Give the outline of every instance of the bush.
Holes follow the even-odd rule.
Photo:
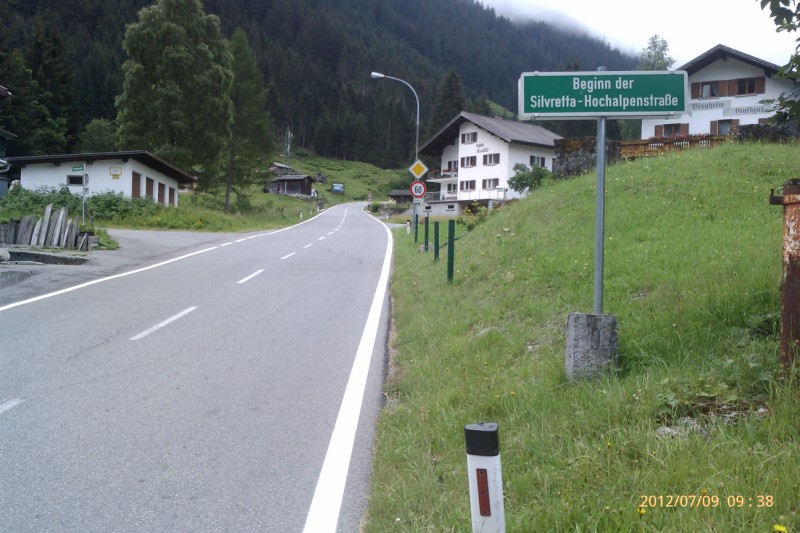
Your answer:
[[[66,206],[71,213],[81,213],[82,197],[71,193],[67,187],[56,188],[52,187],[45,187],[32,191],[17,187],[0,199],[0,216],[4,219],[17,218],[28,215],[34,215],[41,216],[46,206],[51,203],[54,209],[59,209]]]
[[[488,208],[474,201],[467,209],[466,207],[464,214],[457,219],[457,223],[465,227],[469,232],[487,219],[489,214]]]

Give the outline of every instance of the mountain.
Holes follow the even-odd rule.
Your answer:
[[[595,70],[600,64],[612,70],[634,70],[637,59],[612,48],[603,40],[571,32],[538,21],[516,25],[475,0],[203,0],[205,11],[219,16],[224,33],[230,37],[238,26],[245,30],[269,90],[268,105],[279,139],[291,128],[296,146],[312,149],[325,156],[369,161],[385,166],[405,165],[412,157],[415,132],[415,101],[409,90],[389,80],[370,79],[372,70],[405,80],[414,87],[420,99],[421,131],[425,130],[438,93],[439,84],[448,70],[454,67],[462,81],[467,99],[476,100],[481,94],[504,107],[516,110],[517,79],[525,71]],[[138,10],[154,2],[150,0],[2,0],[0,20],[8,21],[0,31],[0,51],[19,49],[27,59],[33,56],[35,22],[47,16],[55,19],[71,84],[66,98],[71,104],[71,117],[64,117],[72,126],[67,148],[74,145],[75,134],[93,118],[115,118],[114,99],[121,87],[122,42],[126,24],[136,21]]]

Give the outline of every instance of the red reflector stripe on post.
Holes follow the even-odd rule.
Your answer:
[[[480,516],[491,516],[490,500],[489,495],[488,478],[486,469],[478,468],[480,469],[476,469],[477,479],[477,487]]]

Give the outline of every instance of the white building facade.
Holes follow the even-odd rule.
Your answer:
[[[688,135],[728,135],[741,125],[764,124],[774,115],[771,105],[762,101],[776,98],[791,87],[791,81],[777,76],[779,66],[722,45],[718,45],[679,68],[687,72],[690,91],[689,113],[675,119],[659,118],[642,119],[641,139],[684,137]]]
[[[441,188],[438,193],[430,193],[426,196],[424,210],[437,215],[458,215],[473,202],[486,205],[518,198],[520,194],[508,187],[508,180],[514,176],[514,166],[521,163],[529,167],[542,167],[552,170],[555,153],[555,140],[562,138],[541,126],[463,112],[420,148],[420,155],[440,157],[441,170],[432,172],[426,180],[430,183],[439,183]]]
[[[87,196],[107,192],[119,193],[130,198],[148,198],[159,204],[178,207],[178,191],[181,186],[189,186],[194,182],[194,178],[176,167],[152,154],[144,151],[76,154],[52,156],[9,157],[9,163],[20,168],[20,185],[25,189],[34,190],[44,187],[67,188],[71,193],[81,195],[85,186]]]

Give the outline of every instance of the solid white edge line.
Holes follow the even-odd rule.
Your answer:
[[[364,395],[372,355],[380,323],[381,314],[388,287],[393,247],[393,237],[388,227],[382,223],[387,233],[388,241],[382,269],[370,310],[358,348],[328,448],[316,487],[303,532],[310,533],[336,532],[342,502]]]
[[[147,336],[169,324],[179,319],[197,309],[197,305],[184,310],[141,333],[129,339],[132,341],[137,341]]]
[[[0,414],[2,414],[17,406],[21,404],[26,400],[23,399],[13,399],[0,404]]]
[[[166,265],[175,262],[200,254],[219,248],[214,246],[152,265],[126,272],[94,280],[53,292],[10,304],[0,307],[0,312],[20,306],[49,298],[77,290],[90,286],[111,280],[139,273]]]
[[[262,273],[264,272],[264,269],[259,269],[259,270],[248,276],[237,282],[237,284],[241,284],[245,283],[250,280]]]

